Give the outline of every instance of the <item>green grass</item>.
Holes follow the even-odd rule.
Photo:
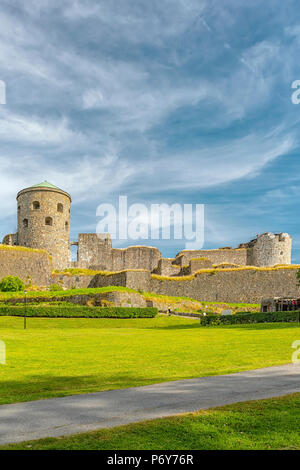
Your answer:
[[[89,288],[74,289],[57,291],[27,291],[27,298],[44,298],[49,299],[59,297],[66,297],[78,295],[89,295],[92,297],[100,293],[113,292],[117,291],[120,292],[136,292],[135,290],[125,287],[117,286],[109,287]],[[11,299],[23,299],[25,296],[24,292],[0,292],[0,302]]]
[[[240,403],[193,413],[107,429],[61,438],[50,438],[6,446],[0,449],[73,450],[196,450],[300,450],[300,432],[299,428],[300,416],[300,393],[279,398]]]
[[[0,317],[0,339],[6,342],[7,356],[7,365],[0,365],[0,404],[24,401],[104,390],[123,388],[202,376],[222,374],[291,362],[292,346],[293,341],[300,339],[300,324],[265,324],[200,327],[198,320],[194,320],[178,317],[159,316],[152,319],[61,319],[27,318],[27,330],[23,331],[23,318]]]

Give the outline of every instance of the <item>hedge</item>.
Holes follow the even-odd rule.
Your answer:
[[[265,313],[261,312],[257,313],[249,313],[245,312],[232,315],[210,315],[201,317],[200,321],[201,325],[205,326],[209,325],[236,324],[266,323],[285,322],[300,322],[300,311],[290,311],[288,312],[271,312]]]
[[[123,307],[100,307],[78,306],[74,307],[74,305],[66,306],[62,305],[50,306],[44,306],[39,305],[35,306],[27,306],[26,311],[26,317],[49,317],[56,318],[60,317],[69,318],[154,318],[158,312],[157,308],[151,308],[149,307],[145,308]],[[25,306],[14,306],[0,305],[0,316],[25,316]]]

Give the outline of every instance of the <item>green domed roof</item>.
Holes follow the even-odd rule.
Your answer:
[[[31,187],[35,188],[42,187],[56,189],[61,189],[56,186],[46,181],[42,182],[42,183],[31,186]]]
[[[39,190],[39,188],[46,191],[48,189],[50,192],[51,190],[62,193],[69,197],[71,201],[71,196],[65,191],[52,184],[47,181],[44,181],[44,182],[25,188],[18,192],[17,197],[18,200],[19,195],[29,191],[38,190]]]

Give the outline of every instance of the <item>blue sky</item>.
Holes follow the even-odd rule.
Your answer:
[[[127,195],[130,203],[181,203],[206,204],[205,247],[234,246],[266,231],[289,232],[294,239],[293,262],[300,262],[300,230],[298,220],[298,200],[300,194],[299,141],[300,105],[291,104],[292,82],[300,78],[299,56],[300,20],[296,1],[265,0],[246,2],[235,0],[59,0],[2,0],[0,16],[0,78],[7,86],[6,105],[0,105],[0,195],[1,199],[0,238],[16,229],[16,192],[22,188],[47,180],[71,193],[73,199],[71,238],[76,239],[78,232],[95,232],[97,223],[96,210],[99,203],[116,203],[120,195]],[[185,244],[178,241],[156,242],[166,256],[174,256]]]

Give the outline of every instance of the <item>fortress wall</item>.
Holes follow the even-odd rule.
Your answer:
[[[17,276],[27,283],[31,280],[32,285],[46,286],[50,284],[51,280],[51,272],[52,268],[51,263],[51,259],[46,251],[38,250],[34,250],[18,247],[9,247],[4,245],[0,245],[0,279],[7,276]]]
[[[178,255],[179,258],[182,254],[183,255],[181,259],[181,266],[188,264],[192,259],[204,257],[209,258],[212,264],[220,264],[226,262],[234,264],[242,265],[244,266],[248,264],[248,252],[247,248],[242,248],[234,249],[228,248],[230,249],[223,249],[201,250],[182,250]]]
[[[246,268],[242,270],[229,271],[225,270],[197,274],[194,279],[188,280],[183,278],[171,279],[157,279],[147,271],[125,271],[109,275],[99,274],[95,276],[74,276],[60,275],[52,277],[52,282],[63,281],[65,287],[93,287],[122,286],[145,292],[153,292],[164,295],[189,297],[201,301],[243,302],[250,303],[258,303],[264,298],[280,296],[300,297],[300,288],[297,284],[296,273],[299,268],[272,270],[258,270]]]
[[[167,276],[175,276],[179,274],[180,270],[180,266],[178,265],[173,265],[172,263],[174,260],[174,258],[162,258],[158,261],[158,265],[157,267],[153,272],[160,275]]]
[[[84,234],[78,234],[78,257],[77,266],[80,268],[88,268],[92,266],[94,269],[105,270],[111,270],[111,259],[112,243],[109,235],[101,237],[96,234]]]
[[[297,285],[296,273],[298,268],[294,269],[266,270],[246,270],[228,271],[224,270],[215,272],[197,274],[193,280],[160,280],[152,277],[150,284],[150,291],[165,295],[190,297],[202,301],[244,302],[249,303],[255,303],[259,302],[264,298],[279,296],[291,296],[300,297],[300,286]]]
[[[79,275],[57,274],[53,273],[52,276],[51,280],[51,284],[58,284],[65,288],[66,289],[79,288],[83,288],[92,287],[91,284],[94,278],[94,275],[89,276],[87,275]]]
[[[143,269],[147,270],[152,271],[157,267],[158,263],[162,256],[160,250],[154,247],[142,246],[134,246],[124,249],[112,249],[112,256],[110,270],[114,271],[118,271],[126,269]]]
[[[67,289],[78,288],[86,288],[88,287],[93,288],[98,287],[121,286],[132,288],[133,290],[149,291],[151,279],[151,273],[148,271],[124,271],[108,275],[103,274],[89,275],[52,274],[51,283],[63,285],[62,286]]]
[[[98,274],[94,277],[89,287],[97,287],[118,286],[122,286],[130,288],[136,290],[140,290],[144,292],[149,290],[151,283],[151,273],[148,271],[124,271],[110,275]]]
[[[126,287],[126,277],[125,272],[119,272],[121,273],[117,273],[109,275],[102,274],[98,274],[94,276],[91,282],[90,287],[97,287],[118,286],[122,286]]]
[[[140,246],[135,246],[122,249],[118,249],[112,248],[112,243],[109,235],[104,234],[100,237],[96,234],[79,234],[78,239],[78,256],[77,267],[82,268],[92,268],[96,270],[119,271],[127,269],[146,269],[151,271],[157,267],[159,259],[161,259],[161,253],[156,247]]]
[[[207,269],[212,268],[212,262],[208,259],[191,259],[189,263],[189,272],[192,274],[201,269]]]

